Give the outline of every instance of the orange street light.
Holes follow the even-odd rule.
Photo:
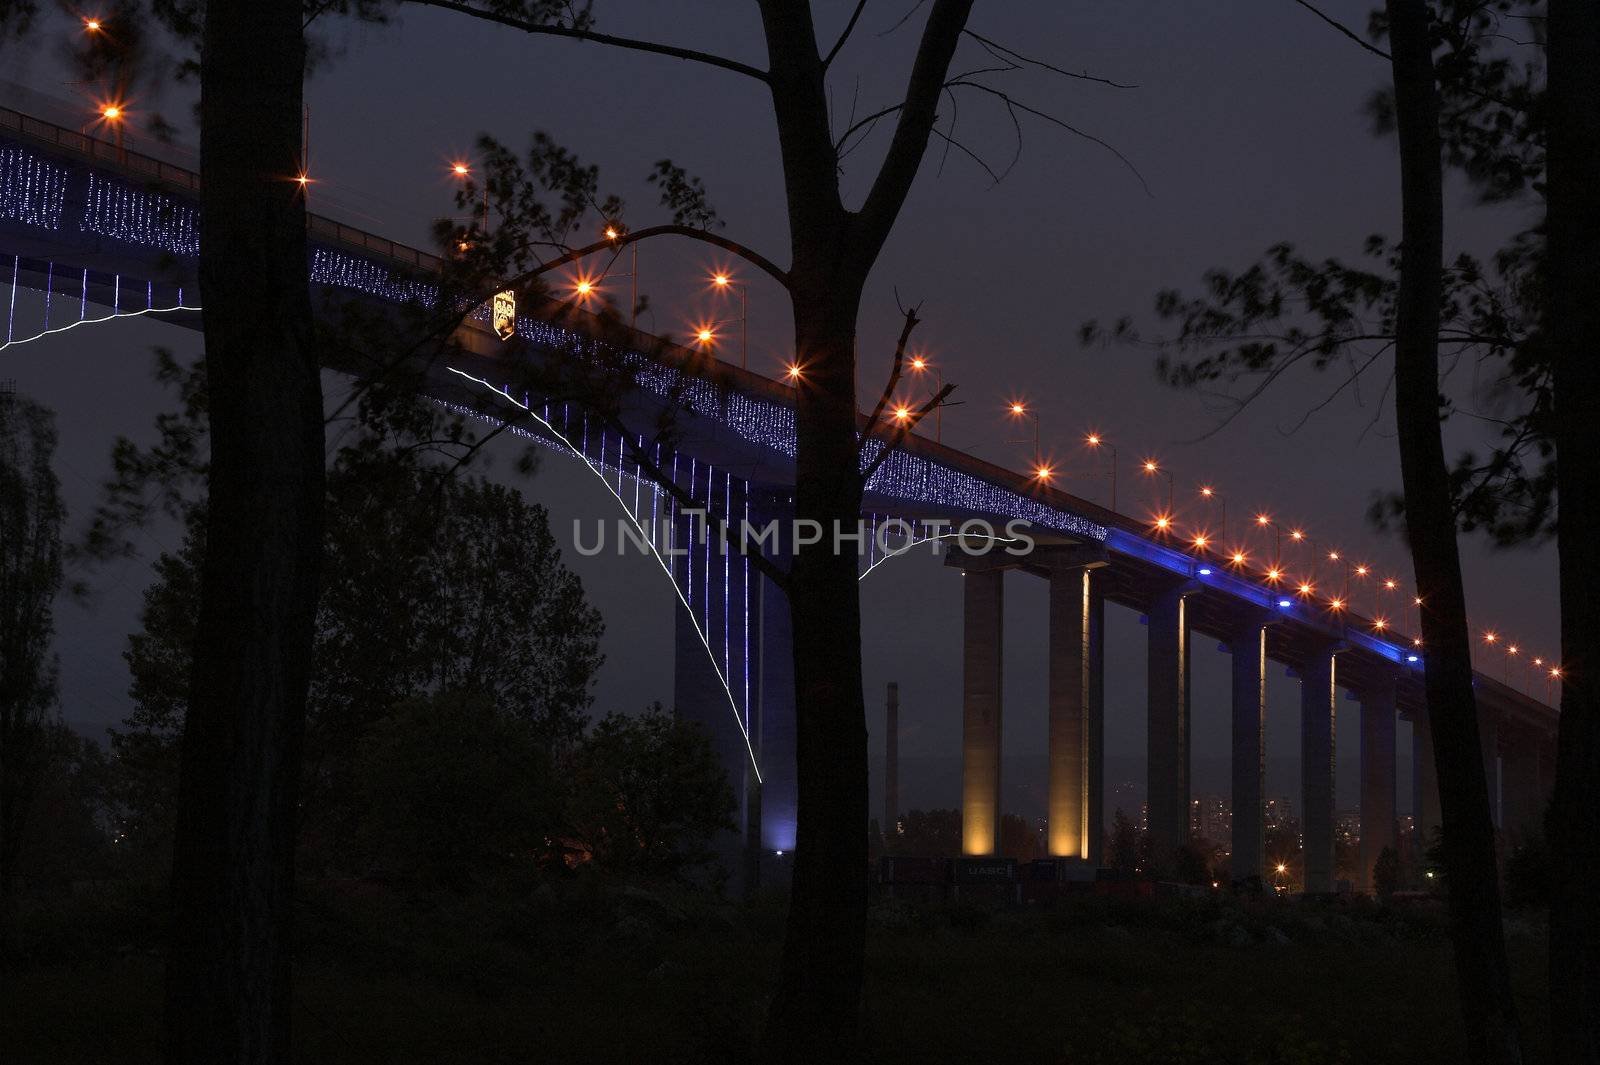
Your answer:
[[[1199,490],[1199,494],[1206,500],[1207,504],[1216,503],[1219,509],[1219,538],[1226,538],[1227,532],[1227,515],[1225,499],[1211,485],[1202,485]]]
[[[786,365],[786,377],[792,382],[798,383],[802,376],[802,369],[798,363],[791,363]]]
[[[83,23],[85,31],[91,33],[99,33],[102,29],[103,25],[100,19],[93,17],[88,17],[83,19]]]
[[[723,291],[737,289],[740,300],[740,313],[737,319],[730,318],[714,324],[730,324],[736,320],[741,326],[741,368],[748,369],[748,307],[746,286],[733,280],[726,271],[717,271],[711,277],[711,282],[716,289]]]
[[[1162,468],[1154,458],[1147,458],[1142,465],[1143,472],[1149,475],[1163,475],[1167,478],[1169,486],[1167,497],[1166,510],[1170,513],[1174,507],[1173,499],[1175,487],[1172,471]]]
[[[1053,475],[1053,469],[1049,465],[1041,464],[1035,470],[1034,474],[1035,478],[1041,481],[1049,481]]]
[[[936,383],[935,396],[944,389],[942,374],[937,368],[932,366],[926,356],[920,355],[914,355],[910,360],[910,367],[913,372],[920,373],[933,373]],[[943,402],[934,408],[935,422],[935,436],[936,442],[942,442],[942,416]]]
[[[1033,433],[1034,463],[1035,467],[1044,465],[1040,443],[1040,420],[1037,414],[1032,411],[1021,400],[1012,400],[1009,405],[1008,412],[1012,417],[1025,418],[1031,418],[1033,423]],[[1026,439],[1006,441],[1008,443],[1026,443]]]
[[[1111,495],[1110,506],[1113,513],[1117,511],[1117,474],[1118,460],[1116,446],[1110,443],[1100,434],[1096,432],[1090,432],[1086,437],[1086,443],[1089,447],[1098,449],[1104,446],[1111,454],[1110,473]]]

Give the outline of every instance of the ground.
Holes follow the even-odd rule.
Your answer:
[[[870,940],[865,1059],[876,1063],[1024,1061],[1246,1065],[1460,1061],[1462,1052],[1450,957],[1437,904],[1411,904],[1402,910],[1213,899],[1115,903],[1085,898],[1046,912],[992,911],[973,906],[875,903]],[[747,1060],[773,973],[781,926],[780,900],[740,907],[671,892],[591,888],[497,892],[490,896],[423,896],[368,884],[322,884],[303,891],[296,976],[295,1059],[339,1063],[544,1062],[734,1062]],[[159,1061],[159,901],[125,889],[27,906],[13,925],[5,959],[6,1007],[0,1019],[0,1043],[10,1064]],[[1510,943],[1522,1015],[1531,1033],[1542,1033],[1543,940],[1537,916],[1510,921]],[[1529,1060],[1545,1060],[1540,1036],[1534,1037]]]

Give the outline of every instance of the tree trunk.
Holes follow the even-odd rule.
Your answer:
[[[1547,824],[1554,875],[1549,954],[1553,1045],[1557,1063],[1572,1065],[1600,1063],[1600,841],[1593,824],[1600,807],[1600,679],[1600,545],[1590,513],[1600,495],[1600,439],[1594,429],[1594,398],[1600,392],[1600,166],[1600,10],[1592,0],[1551,0],[1548,11],[1548,106],[1547,327],[1554,365],[1563,680],[1555,789]]]
[[[1510,989],[1502,927],[1494,839],[1472,681],[1471,649],[1455,522],[1439,418],[1438,344],[1443,282],[1443,212],[1439,102],[1429,38],[1429,12],[1426,0],[1388,0],[1402,185],[1402,253],[1396,313],[1396,410],[1407,532],[1420,597],[1425,684],[1439,789],[1450,920],[1469,1057],[1477,1063],[1521,1062],[1519,1029]]]
[[[853,531],[859,521],[860,491],[857,472],[854,331],[858,287],[845,284],[831,298],[806,299],[797,292],[794,308],[797,350],[816,353],[799,384],[796,513],[800,522],[816,522],[824,530],[822,543],[801,548],[793,559],[789,589],[796,690],[798,789],[798,823],[790,907],[778,984],[765,1034],[764,1059],[779,1062],[830,1062],[854,1059],[859,1036],[867,897],[868,754],[861,658],[861,629],[857,557],[834,547],[833,530]]]
[[[290,937],[296,804],[321,542],[323,487],[322,403],[309,300],[303,189],[293,181],[300,168],[304,43],[300,0],[264,0],[251,4],[213,3],[207,8],[202,49],[201,143],[203,240],[199,275],[204,307],[211,446],[208,517],[187,721],[182,740],[178,819],[172,882],[172,932],[166,979],[166,1060],[184,1065],[287,1061],[289,1040]]]

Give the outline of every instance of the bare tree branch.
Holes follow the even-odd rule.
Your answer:
[[[552,36],[602,44],[692,61],[738,73],[765,83],[771,82],[767,72],[738,61],[696,50],[557,25],[546,25],[454,0],[408,0],[422,6],[434,7],[535,34]]]
[[[1329,16],[1306,0],[1293,0],[1307,10],[1364,49],[1387,61],[1391,61],[1392,57],[1386,52],[1367,41],[1350,28]]]
[[[1086,72],[1073,72],[1034,58],[1028,57],[974,31],[966,29],[964,33],[978,42],[988,51],[997,58],[1004,58],[1043,69],[1070,78],[1093,82],[1121,89],[1135,89],[1137,85],[1118,83],[1107,78],[1091,75]]]
[[[859,0],[853,12],[841,34],[822,61],[822,66],[826,70],[846,43],[854,29],[867,4],[867,0]]]
[[[858,444],[858,455],[864,451],[867,440],[871,438],[884,411],[890,402],[903,374],[904,358],[910,336],[920,321],[916,314],[916,306],[904,310],[905,320],[895,348],[890,374],[877,402],[862,430]]]
[[[935,395],[914,411],[910,412],[905,420],[885,442],[879,453],[861,474],[861,482],[864,487],[887,459],[899,446],[927,414],[942,405],[955,388],[955,384],[946,384]]]

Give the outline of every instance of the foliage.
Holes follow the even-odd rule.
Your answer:
[[[901,816],[901,830],[890,846],[890,853],[903,856],[945,856],[961,853],[962,823],[960,809],[914,809]]]
[[[579,580],[562,566],[544,508],[526,502],[513,490],[479,479],[443,478],[424,465],[368,458],[343,462],[330,474],[325,578],[317,616],[315,662],[308,712],[308,818],[338,799],[344,773],[363,736],[402,700],[444,694],[481,699],[519,720],[545,745],[568,741],[579,733],[601,657],[597,646],[603,622],[585,600]],[[182,552],[156,561],[157,579],[146,592],[142,631],[130,636],[128,652],[135,711],[111,739],[121,767],[118,792],[132,846],[163,846],[171,830],[176,779],[176,741],[183,720],[203,532],[197,508]]]
[[[1364,244],[1365,263],[1305,256],[1288,243],[1277,243],[1244,270],[1208,270],[1198,296],[1166,288],[1155,296],[1155,317],[1174,331],[1146,339],[1127,316],[1108,327],[1090,320],[1079,331],[1083,343],[1110,341],[1150,345],[1156,352],[1158,377],[1173,387],[1198,390],[1221,401],[1224,424],[1294,368],[1337,374],[1332,390],[1290,427],[1296,430],[1340,394],[1361,389],[1393,348],[1400,248],[1385,236],[1373,234]],[[1532,229],[1515,234],[1487,262],[1463,252],[1446,264],[1439,339],[1443,380],[1448,385],[1461,370],[1479,384],[1446,388],[1439,398],[1440,417],[1482,422],[1499,435],[1487,452],[1463,450],[1450,468],[1451,492],[1462,531],[1481,531],[1503,545],[1547,538],[1554,533],[1554,480],[1550,362],[1542,337],[1542,232]],[[1442,108],[1441,131],[1447,158],[1492,203],[1542,198],[1544,158],[1543,65],[1539,2],[1500,0],[1486,4],[1450,2],[1431,5]],[[1380,135],[1394,132],[1393,92],[1387,87],[1375,93],[1368,107]],[[1392,494],[1375,500],[1370,517],[1385,526],[1403,516],[1402,500]],[[1382,40],[1388,29],[1380,11],[1370,23],[1373,39]],[[1379,392],[1388,392],[1390,373],[1377,370]],[[1530,41],[1509,32],[1511,26],[1532,28]]]
[[[480,692],[443,692],[403,700],[365,732],[357,746],[352,767],[350,852],[340,856],[353,870],[397,877],[426,886],[464,887],[476,880],[487,879],[517,865],[531,866],[553,819],[554,801],[548,749],[526,719],[508,712]]]
[[[1375,893],[1379,899],[1387,900],[1398,890],[1400,877],[1399,855],[1394,847],[1384,847],[1377,857],[1372,872],[1372,880]]]
[[[1505,895],[1507,907],[1514,909],[1541,909],[1549,906],[1551,901],[1554,872],[1547,842],[1543,835],[1531,835],[1511,850],[1504,862]]]
[[[710,863],[714,856],[708,845],[716,832],[733,830],[734,794],[706,736],[694,725],[666,713],[656,704],[640,715],[607,714],[561,762],[566,796],[564,845],[574,863],[588,864],[605,874],[675,879]]]
[[[57,667],[53,653],[55,597],[62,584],[61,526],[65,513],[52,463],[56,442],[53,414],[34,402],[13,392],[0,393],[0,889],[9,894],[13,885],[29,809],[53,756],[50,713],[57,696]]]
[[[1126,813],[1119,807],[1114,811],[1112,827],[1107,855],[1107,860],[1110,867],[1124,874],[1131,874],[1138,870],[1140,863],[1140,842],[1138,830]]]

